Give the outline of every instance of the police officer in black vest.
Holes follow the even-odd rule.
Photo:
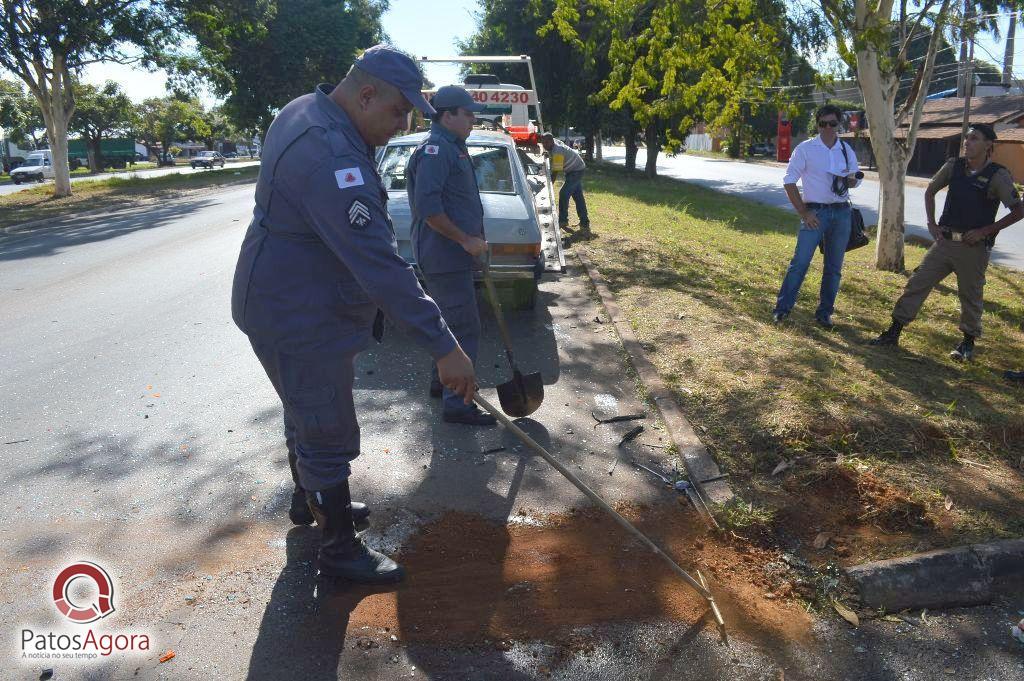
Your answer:
[[[970,127],[964,145],[964,157],[949,160],[932,179],[925,194],[925,202],[929,231],[935,241],[908,282],[892,313],[892,325],[872,341],[872,345],[897,345],[903,328],[913,320],[932,289],[948,275],[955,272],[961,306],[960,328],[964,338],[949,355],[956,360],[969,361],[973,358],[975,340],[982,333],[983,290],[990,253],[998,232],[1024,218],[1024,208],[1008,169],[990,160],[997,135],[990,125],[978,123]],[[935,223],[935,194],[945,186],[949,188],[941,218]],[[1009,215],[995,221],[1000,202],[1010,209]]]

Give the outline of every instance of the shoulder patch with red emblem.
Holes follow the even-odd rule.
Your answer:
[[[339,188],[343,189],[351,187],[360,186],[364,184],[364,182],[360,168],[357,167],[335,170],[336,180]]]
[[[426,145],[424,148],[424,153],[432,155],[437,155],[439,151],[439,147],[436,145]]]

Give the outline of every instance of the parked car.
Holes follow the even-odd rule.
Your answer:
[[[52,179],[55,175],[52,164],[50,150],[40,150],[31,153],[27,156],[24,163],[11,171],[10,176],[14,184],[21,184],[22,182],[35,181],[42,182],[46,179]]]
[[[749,148],[749,154],[753,156],[774,156],[776,152],[774,143],[770,142],[764,142],[762,143],[754,143]]]
[[[230,152],[225,152],[223,155],[225,159],[233,159],[238,157],[238,156],[237,152],[229,151]]]
[[[217,166],[224,167],[225,163],[225,158],[220,153],[213,151],[203,151],[193,157],[190,164],[193,169],[200,167],[211,169]]]
[[[491,273],[497,285],[512,288],[517,307],[532,308],[536,299],[537,281],[544,270],[544,255],[542,251],[542,233],[534,196],[538,189],[536,177],[528,177],[526,168],[512,138],[504,133],[475,129],[466,142],[475,170],[484,212],[484,229],[491,248]],[[388,194],[388,208],[395,231],[400,254],[412,265],[416,265],[411,242],[411,213],[408,201],[406,181],[406,168],[413,151],[429,134],[425,131],[392,139],[379,155],[379,172]]]

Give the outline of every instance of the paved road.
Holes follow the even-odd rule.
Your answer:
[[[673,157],[658,155],[658,174],[683,180],[719,191],[737,194],[768,205],[792,209],[782,186],[783,168],[771,165],[679,154]],[[992,255],[992,262],[1016,269],[1024,269],[1024,223],[1019,223],[1001,234]],[[906,191],[905,218],[908,233],[928,238],[924,206],[924,188],[907,184]],[[866,180],[859,187],[851,191],[852,200],[862,211],[867,224],[877,223],[879,187],[876,181]],[[625,152],[624,147],[604,147],[604,160],[624,164]],[[646,152],[642,149],[638,152],[637,167],[643,167],[646,161]],[[937,212],[941,213],[945,192],[937,195]],[[1005,209],[1001,209],[999,216],[1005,215]]]
[[[583,619],[551,637],[523,635],[506,642],[483,639],[440,644],[414,639],[427,626],[499,627],[531,601],[531,584],[514,577],[521,564],[503,556],[515,538],[507,528],[529,527],[585,504],[575,489],[500,430],[468,430],[440,423],[438,405],[425,396],[427,358],[397,333],[358,359],[356,400],[363,427],[363,453],[354,466],[354,488],[374,509],[370,542],[391,550],[424,541],[436,554],[434,572],[417,572],[444,598],[425,603],[413,585],[389,594],[327,590],[312,577],[316,530],[290,527],[283,515],[291,487],[280,438],[280,406],[244,338],[230,322],[228,301],[232,268],[253,201],[251,185],[101,218],[67,221],[39,231],[0,236],[0,488],[3,588],[0,592],[0,678],[36,678],[47,667],[60,679],[386,679],[411,678],[536,679],[648,679],[693,678],[785,679],[934,679],[955,666],[961,679],[1018,679],[1024,669],[1006,624],[1015,614],[1009,604],[937,615],[931,628],[877,622],[855,632],[832,617],[816,621],[806,640],[768,642],[737,635],[731,650],[721,646],[706,620],[659,617],[661,600],[630,618],[587,609],[603,592],[562,599],[575,584],[558,576],[563,569],[578,575],[613,564],[611,601],[628,601],[655,588],[633,578],[652,559],[632,555],[613,525],[599,526],[612,547],[596,552],[583,543],[546,545],[519,555],[549,580],[538,619],[576,611]],[[524,426],[610,502],[666,506],[685,528],[699,524],[668,491],[628,465],[631,456],[670,469],[657,424],[622,450],[615,446],[630,423],[595,427],[590,410],[640,411],[612,332],[577,272],[544,282],[538,310],[509,315],[521,367],[542,371],[546,385],[545,405]],[[49,594],[57,570],[75,559],[93,559],[113,573],[117,614],[94,625],[99,631],[148,632],[152,650],[138,657],[92,662],[17,659],[22,629],[64,631]],[[480,383],[488,387],[506,378],[492,317],[486,314]],[[451,510],[463,513],[459,532],[432,546],[422,526]],[[487,598],[474,611],[463,602],[483,581]],[[661,574],[661,589],[673,598],[686,587]],[[462,560],[479,559],[484,571],[458,571]],[[164,665],[155,658],[170,648],[177,656]],[[477,518],[496,524],[473,530]]]
[[[72,182],[94,181],[114,177],[154,177],[176,173],[187,174],[206,171],[201,168],[193,169],[188,166],[178,166],[171,168],[157,168],[130,172],[114,173],[103,173],[94,175],[73,177]],[[0,195],[11,194],[22,190],[40,186],[38,182],[32,182],[18,185],[12,183],[0,184]],[[225,166],[229,168],[238,168],[260,164],[259,160],[249,161],[230,162]],[[52,180],[48,180],[45,184],[52,184]]]

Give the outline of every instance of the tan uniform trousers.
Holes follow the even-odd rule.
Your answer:
[[[932,244],[921,264],[910,278],[892,313],[892,318],[905,325],[914,320],[920,308],[934,287],[951,273],[955,273],[961,308],[960,331],[978,338],[982,333],[983,291],[990,252],[984,242],[973,245],[945,240]]]

